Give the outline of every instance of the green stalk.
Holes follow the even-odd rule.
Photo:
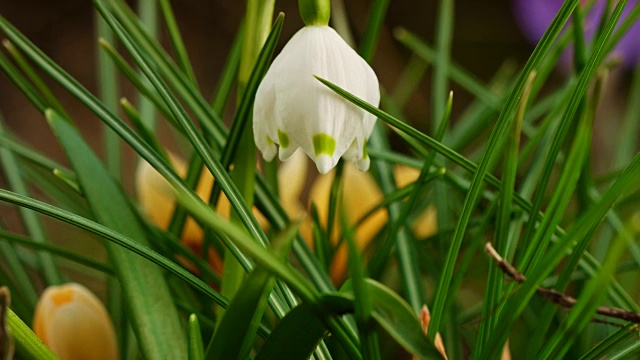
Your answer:
[[[16,353],[21,359],[30,360],[57,360],[58,358],[33,332],[11,309],[7,309],[7,324],[15,341]]]
[[[275,0],[248,0],[246,14],[246,29],[243,40],[242,53],[238,75],[238,99],[241,99],[254,67],[262,46],[269,34],[272,22]],[[249,208],[253,206],[255,181],[254,173],[256,168],[256,154],[252,126],[247,126],[240,139],[239,149],[234,160],[234,168],[231,172],[231,177]],[[245,273],[243,269],[231,254],[229,250],[225,250],[225,257],[223,277],[221,292],[227,299],[232,299],[240,287]],[[241,224],[240,220],[234,211],[230,218],[232,223]]]
[[[118,111],[118,90],[119,82],[116,67],[110,59],[108,54],[102,50],[101,46],[97,44],[96,51],[98,55],[97,62],[98,96],[103,103],[107,108],[115,113]],[[117,179],[121,179],[121,159],[120,140],[116,133],[103,124],[103,139],[106,157],[106,166],[112,176]],[[114,43],[114,35],[102,18],[96,14],[95,18],[97,25],[97,30],[98,37],[109,43]]]
[[[140,21],[145,27],[151,37],[156,38],[158,31],[158,21],[157,0],[140,0],[138,10]],[[139,109],[140,117],[149,129],[155,129],[155,118],[156,112],[155,107],[152,102],[140,93],[138,96],[138,101],[137,108]],[[142,80],[148,85],[148,80]]]
[[[376,47],[381,29],[387,10],[389,4],[389,0],[374,0],[372,6],[371,13],[360,49],[360,54],[367,62],[371,63],[375,54]]]
[[[445,111],[452,111],[444,109],[447,104],[447,95],[449,88],[448,71],[453,33],[454,11],[454,0],[440,0],[436,29],[437,36],[436,47],[437,55],[434,64],[434,75],[432,90],[432,107],[431,130],[435,135],[441,129],[444,122]],[[439,231],[452,228],[454,224],[453,215],[450,207],[451,197],[449,188],[444,181],[436,181],[434,188],[434,195],[437,212],[437,226]],[[447,321],[445,330],[452,329],[457,326],[454,322],[455,316],[453,316],[454,306],[446,310]],[[439,236],[440,246],[445,249],[449,240],[447,236]],[[443,142],[445,131],[441,131],[442,136],[436,139]],[[443,167],[447,167],[447,161],[438,155],[443,163]],[[441,269],[442,261],[438,261]],[[436,332],[430,329],[433,335]],[[455,278],[462,279],[459,275]]]
[[[519,105],[513,130],[508,140],[505,154],[502,187],[500,194],[494,245],[499,253],[505,254],[510,234],[511,222],[511,214],[513,207],[513,199],[516,176],[518,161],[518,151],[520,143],[522,124],[531,88],[536,74],[532,72],[529,78]],[[500,305],[500,299],[503,294],[502,278],[502,274],[496,266],[490,266],[482,312],[482,321],[478,338],[479,340],[473,352],[479,353],[482,352],[482,346],[487,341],[488,335],[495,326],[497,317],[490,314]]]
[[[12,151],[0,147],[0,161],[8,183],[9,187],[15,192],[22,195],[29,196],[29,191],[23,177],[22,166]],[[22,220],[28,233],[33,240],[40,243],[46,243],[48,242],[45,230],[38,215],[34,212],[20,207],[19,212]],[[38,259],[46,281],[50,285],[56,285],[61,283],[63,279],[52,257],[46,253],[38,253]],[[33,284],[29,281],[21,285],[25,286],[24,291],[27,298],[30,302],[34,301]],[[20,271],[21,265],[14,263],[15,259],[10,261],[13,265],[13,269],[17,271],[16,275],[21,277],[23,281],[29,278],[24,273]],[[0,134],[4,134],[5,130],[3,125],[4,119],[0,113]]]

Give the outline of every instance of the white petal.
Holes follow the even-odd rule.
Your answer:
[[[367,157],[361,159],[356,162],[357,167],[359,170],[364,172],[368,170],[370,166],[370,159],[367,155]]]
[[[327,79],[357,96],[378,107],[380,97],[378,83],[374,72],[364,60],[332,29],[326,26],[308,26],[297,32],[274,61],[258,91],[254,112],[254,128],[256,143],[266,159],[268,155],[275,156],[275,149],[267,139],[281,145],[280,158],[287,159],[298,146],[311,158],[315,160],[320,173],[329,171],[347,151],[346,158],[352,161],[362,160],[364,143],[370,135],[375,123],[375,118],[342,98],[317,80],[314,75]],[[277,129],[286,133],[290,148],[277,139]]]
[[[275,106],[276,95],[274,88],[274,74],[268,72],[258,88],[255,99],[253,113],[254,140],[258,149],[262,152],[264,160],[270,161],[274,158],[277,152],[277,132]]]
[[[279,151],[279,158],[281,161],[285,161],[289,159],[296,151],[299,147],[296,145],[291,145],[291,144],[286,148],[280,146]]]
[[[319,173],[323,175],[328,173],[329,171],[333,169],[337,163],[333,158],[327,155],[323,154],[322,154],[315,159],[316,166],[319,172]]]

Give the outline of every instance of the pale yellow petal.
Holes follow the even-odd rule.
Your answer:
[[[354,164],[347,162],[344,166],[341,190],[341,196],[342,200],[337,211],[337,216],[345,216],[348,224],[352,226],[383,199],[382,193],[369,173],[359,171]],[[333,171],[328,174],[319,176],[312,186],[310,193],[310,202],[316,205],[319,217],[323,226],[327,225],[329,197],[334,177]],[[385,209],[380,209],[374,213],[355,230],[355,238],[359,250],[366,248],[373,238],[389,220]],[[343,281],[346,274],[347,261],[348,255],[346,244],[342,243],[336,251],[332,261],[330,273],[332,280],[336,283]],[[331,240],[334,245],[338,242],[340,233],[339,223],[334,225],[334,229]]]
[[[403,187],[408,185],[416,181],[420,174],[420,170],[415,168],[403,165],[394,165],[394,178],[398,187]]]
[[[509,346],[509,339],[507,339],[503,348],[503,351],[501,355],[501,360],[510,360],[512,359]]]
[[[438,233],[437,222],[437,212],[435,206],[430,205],[415,218],[411,224],[411,229],[414,235],[419,239],[424,239],[430,237]]]
[[[296,151],[287,161],[281,164],[278,170],[278,185],[282,206],[291,219],[298,219],[305,211],[300,199],[303,190],[305,186],[308,167],[308,157],[301,151]]]
[[[34,319],[34,331],[47,346],[63,360],[111,360],[119,358],[114,328],[106,310],[98,298],[82,285],[71,283],[59,286],[51,286],[44,291],[37,304]]]
[[[437,225],[437,212],[434,206],[429,206],[419,214],[413,221],[411,225],[412,233],[419,239],[423,239],[434,235],[438,232]],[[420,170],[410,167],[402,165],[396,165],[394,168],[394,177],[398,187],[404,187],[416,181],[420,174]]]
[[[175,200],[171,190],[171,186],[152,166],[142,159],[138,163],[135,174],[135,188],[138,199],[143,211],[151,221],[159,227],[166,228],[170,220],[175,207]]]

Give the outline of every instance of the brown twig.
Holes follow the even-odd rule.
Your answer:
[[[485,246],[485,252],[493,259],[501,270],[515,281],[519,283],[526,281],[526,277],[515,269],[512,265],[505,261],[493,247],[491,243],[487,242]],[[599,306],[596,311],[597,314],[607,317],[619,319],[635,323],[640,325],[640,313],[637,313],[614,307],[604,306]],[[536,292],[548,300],[558,305],[569,309],[574,307],[577,302],[575,298],[551,289],[539,287]]]

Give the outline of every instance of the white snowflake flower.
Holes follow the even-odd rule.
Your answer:
[[[380,94],[377,77],[371,67],[328,25],[305,26],[293,36],[273,62],[257,91],[254,107],[254,140],[266,161],[274,159],[279,145],[279,158],[285,162],[299,147],[315,162],[319,172],[325,174],[335,166],[341,157],[356,164],[361,171],[368,170],[370,162],[366,149],[366,143],[373,130],[376,118],[338,95],[317,80],[314,75],[328,80],[375,106],[379,106]]]

